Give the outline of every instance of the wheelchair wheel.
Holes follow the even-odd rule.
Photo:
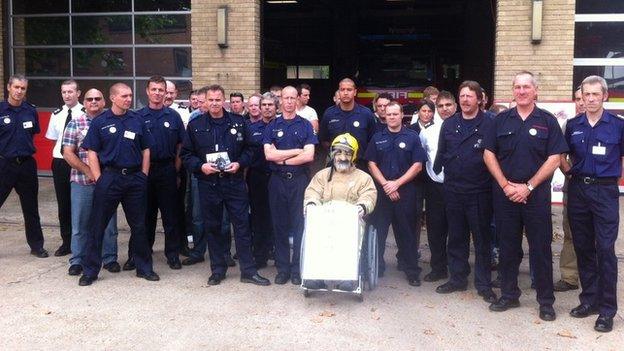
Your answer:
[[[377,237],[377,233],[376,229],[372,226],[370,226],[367,235],[367,248],[366,252],[367,256],[366,258],[367,264],[366,276],[367,284],[367,290],[373,290],[377,286],[378,272],[378,261],[377,257],[378,253]]]

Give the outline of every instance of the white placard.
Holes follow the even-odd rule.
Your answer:
[[[359,220],[357,206],[341,201],[336,201],[319,206],[310,206],[306,215],[304,239],[302,254],[302,279],[329,280],[358,280],[360,238],[363,230]]]

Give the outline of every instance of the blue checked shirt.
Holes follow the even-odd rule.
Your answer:
[[[88,165],[88,152],[84,149],[81,146],[90,126],[92,119],[85,114],[84,114],[79,117],[71,120],[66,127],[63,137],[62,146],[73,146],[77,149],[77,154],[81,161]],[[96,183],[89,180],[87,176],[83,173],[72,167],[70,175],[70,181],[83,185],[91,185]]]

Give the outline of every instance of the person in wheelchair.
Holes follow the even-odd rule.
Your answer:
[[[331,158],[331,166],[321,170],[313,177],[304,194],[304,212],[310,206],[320,205],[332,201],[338,200],[347,202],[358,206],[358,215],[364,220],[374,209],[377,197],[377,191],[373,180],[369,174],[356,168],[355,164],[358,147],[358,142],[352,135],[346,133],[337,136],[332,142],[330,154]],[[354,291],[357,286],[357,281],[334,281],[308,280],[303,284],[310,289],[326,289],[328,284],[334,284],[336,289],[347,291]]]

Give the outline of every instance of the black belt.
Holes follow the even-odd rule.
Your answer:
[[[300,171],[293,171],[289,172],[283,171],[274,171],[271,173],[279,176],[285,179],[291,179],[299,175],[307,173],[303,170],[298,170]]]
[[[141,171],[141,167],[130,167],[126,168],[110,167],[105,167],[103,171],[108,172],[118,173],[123,175],[127,175],[135,173]]]
[[[32,156],[24,156],[8,157],[0,156],[0,159],[6,159],[8,162],[13,163],[19,165],[23,163],[32,159]]]
[[[589,185],[590,184],[611,185],[615,185],[619,182],[617,177],[605,177],[601,178],[597,177],[590,177],[576,176],[576,175],[572,177],[572,180],[578,182]]]

